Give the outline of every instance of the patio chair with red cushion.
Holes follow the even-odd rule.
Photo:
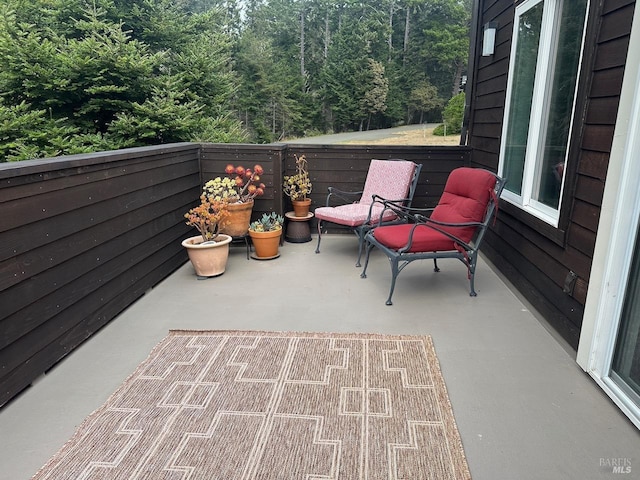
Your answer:
[[[314,214],[317,220],[318,239],[316,253],[320,253],[320,245],[323,225],[327,222],[350,227],[358,237],[359,241],[358,259],[355,265],[359,267],[364,244],[364,235],[375,225],[385,225],[394,223],[399,221],[397,213],[393,210],[384,207],[384,200],[391,205],[410,207],[414,195],[422,165],[413,162],[400,159],[382,160],[372,159],[367,174],[363,190],[354,192],[343,191],[330,186],[325,206],[316,208]]]
[[[392,305],[392,297],[398,275],[408,264],[416,260],[434,259],[434,271],[439,272],[437,258],[453,258],[462,261],[467,268],[471,296],[477,296],[474,286],[474,278],[479,248],[489,225],[497,210],[498,200],[505,183],[504,179],[487,170],[467,167],[454,169],[449,176],[438,205],[433,209],[419,209],[401,208],[393,204],[385,204],[385,209],[393,210],[398,216],[406,218],[407,222],[403,224],[377,227],[369,231],[365,236],[366,248],[366,257],[365,264],[361,277],[365,279],[370,254],[373,247],[377,247],[387,255],[390,261],[392,277],[390,290],[386,305]]]

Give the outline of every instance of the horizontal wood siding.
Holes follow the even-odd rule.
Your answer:
[[[576,349],[578,342],[587,290],[604,186],[615,125],[634,8],[634,0],[605,0],[601,3],[591,2],[587,37],[579,86],[579,97],[569,152],[569,158],[559,229],[554,228],[536,219],[514,206],[502,202],[498,223],[487,238],[485,253],[541,312],[560,334]],[[482,25],[493,20],[499,23],[495,54],[491,57],[476,56],[471,86],[468,144],[473,148],[472,164],[497,170],[503,121],[515,4],[507,0],[487,0],[480,3],[476,49],[480,48]],[[564,294],[563,287],[569,272],[573,272],[578,276],[572,291]]]
[[[192,232],[184,223],[183,214],[197,202],[200,189],[199,155],[201,146],[195,144],[178,144],[0,165],[0,406],[5,403],[188,259],[179,242]]]

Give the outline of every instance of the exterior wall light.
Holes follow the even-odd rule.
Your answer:
[[[483,30],[482,56],[493,56],[495,49],[495,45],[496,33],[498,24],[495,22],[489,22],[484,25]]]

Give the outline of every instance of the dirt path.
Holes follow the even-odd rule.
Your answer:
[[[426,127],[392,133],[387,137],[375,140],[353,140],[344,143],[352,144],[395,145],[459,145],[460,141],[460,135],[440,136],[434,136],[433,131],[435,127]]]
[[[288,143],[306,144],[347,144],[370,145],[459,145],[460,141],[460,134],[443,137],[441,136],[434,136],[433,131],[437,124],[424,124],[422,125],[412,125],[387,129],[358,132],[352,132],[303,138],[285,141]]]

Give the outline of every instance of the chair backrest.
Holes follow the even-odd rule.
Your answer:
[[[360,202],[362,204],[370,205],[374,194],[389,200],[395,200],[412,197],[417,181],[416,169],[418,173],[421,166],[409,161],[397,159],[389,160],[381,160],[373,159],[370,164]]]
[[[473,222],[482,223],[486,227],[494,212],[497,200],[504,185],[504,180],[487,170],[478,168],[460,167],[450,173],[440,200],[431,215],[432,220],[449,223],[468,223]],[[477,227],[461,228],[442,228],[465,242],[470,243],[478,229]]]

